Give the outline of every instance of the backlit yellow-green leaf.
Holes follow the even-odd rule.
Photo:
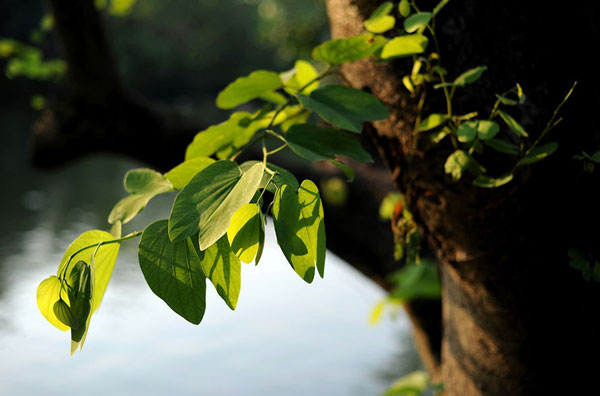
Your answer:
[[[58,319],[54,311],[54,305],[60,298],[61,283],[58,277],[53,275],[41,282],[37,290],[37,304],[40,311],[45,318],[54,326],[63,331],[69,330],[68,326]],[[68,299],[66,292],[63,292],[63,299]]]
[[[234,213],[229,227],[227,231],[228,239],[233,252],[240,260],[246,263],[250,263],[257,255],[260,247],[264,242],[265,233],[264,232],[264,224],[263,219],[259,205],[252,203],[243,206]]]

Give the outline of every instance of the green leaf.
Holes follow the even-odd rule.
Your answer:
[[[519,147],[512,143],[507,141],[495,138],[484,140],[484,143],[491,148],[499,152],[507,154],[516,155],[520,153]]]
[[[582,152],[583,156],[589,160],[596,163],[600,163],[600,151],[598,151],[591,155],[590,155],[585,152]]]
[[[294,94],[304,87],[303,93],[309,94],[319,86],[319,82],[314,80],[319,76],[318,72],[310,62],[302,60],[296,61],[294,69],[292,71],[293,73],[289,79],[282,78],[285,83],[284,89],[291,95]],[[311,81],[314,81],[312,84]]]
[[[369,18],[364,23],[365,28],[371,32],[376,33],[382,33],[389,30],[393,28],[395,24],[395,18],[389,14],[393,8],[392,2],[386,1],[379,6]]]
[[[401,0],[399,4],[399,12],[401,16],[405,18],[409,16],[411,12],[410,5],[408,0]]]
[[[404,22],[404,28],[408,33],[412,33],[427,25],[432,18],[433,14],[429,12],[419,12],[408,17]]]
[[[241,263],[237,256],[232,251],[226,236],[225,235],[204,251],[204,257],[201,264],[205,275],[210,279],[218,293],[233,311],[236,307],[240,291],[241,279]]]
[[[168,233],[168,220],[160,220],[153,223],[144,230],[138,248],[138,256],[141,270],[150,289],[174,311],[188,321],[195,324],[199,324],[203,317],[206,305],[206,278],[203,271],[200,258],[191,239],[174,242],[170,241]]]
[[[275,229],[278,243],[288,261],[300,277],[310,284],[313,280],[316,267],[322,278],[324,274],[325,252],[325,230],[322,204],[317,186],[311,180],[304,180],[297,191],[286,185],[279,189],[274,199],[273,212]]]
[[[422,121],[417,128],[418,132],[427,131],[433,129],[445,123],[448,119],[447,115],[435,113],[430,115]]]
[[[393,383],[391,387],[384,392],[384,395],[389,396],[395,395],[418,396],[427,389],[429,381],[429,375],[424,371],[415,371],[399,379]]]
[[[273,91],[283,86],[283,82],[277,73],[269,71],[258,70],[245,77],[241,77],[232,82],[222,91],[219,94],[216,101],[217,107],[224,109],[231,109],[258,97],[270,91]]]
[[[383,48],[381,55],[381,59],[388,59],[404,57],[422,53],[424,52],[428,44],[428,40],[426,36],[418,34],[413,35],[399,36],[387,42]]]
[[[165,174],[165,178],[170,181],[175,189],[181,189],[187,185],[192,178],[203,169],[215,162],[214,159],[207,157],[195,157],[178,165]]]
[[[133,219],[138,213],[142,211],[150,200],[157,195],[166,192],[170,191],[173,187],[170,181],[165,178],[162,174],[150,169],[135,169],[127,172],[124,179],[124,188],[132,194],[120,200],[111,211],[108,218],[109,225],[120,221],[123,225]]]
[[[486,170],[480,165],[466,152],[462,150],[455,150],[447,159],[444,166],[446,173],[451,175],[454,181],[458,181],[467,170],[476,175]]]
[[[528,137],[527,133],[524,129],[513,117],[499,109],[499,113],[501,117],[510,129],[514,132],[519,136],[524,137]]]
[[[69,298],[70,311],[74,318],[72,322],[71,333],[71,354],[73,354],[78,347],[82,347],[86,336],[92,312],[93,300],[93,278],[94,280],[93,269],[94,262],[92,258],[92,266],[81,260],[67,269],[66,279],[69,284],[68,292]]]
[[[266,170],[259,185],[259,189],[266,188],[269,192],[275,193],[277,189],[286,184],[292,186],[296,189],[300,186],[295,176],[290,172],[282,168],[271,163],[267,163],[267,168],[277,173],[272,177]],[[246,161],[240,165],[242,172],[245,172],[253,166],[263,162],[261,161]]]
[[[285,104],[287,101],[286,97],[282,94],[278,92],[273,91],[269,91],[258,96],[258,98],[263,100],[267,102],[279,105]]]
[[[322,128],[307,124],[300,124],[292,126],[286,135],[286,139],[291,149],[300,156],[310,161],[314,161],[331,159],[335,159],[335,155],[342,155],[363,162],[371,162],[372,158],[362,147],[358,139],[350,134],[340,130],[329,128]]]
[[[244,133],[248,126],[252,115],[246,112],[234,112],[228,120],[216,125],[212,126],[205,130],[198,133],[190,144],[186,150],[185,159],[188,160],[199,157],[205,157],[210,156],[227,147],[233,144],[236,138]],[[252,129],[247,134],[252,134],[258,129]]]
[[[99,307],[111,277],[118,254],[120,244],[116,243],[104,244],[99,247],[96,254],[92,260],[92,256],[96,249],[97,244],[103,242],[111,241],[115,239],[113,235],[107,232],[98,230],[91,230],[83,233],[71,243],[67,249],[60,263],[58,270],[59,276],[65,272],[69,257],[82,248],[92,245],[92,247],[84,250],[72,257],[70,266],[80,261],[87,263],[93,263],[93,275],[94,281],[93,288],[93,299],[92,314]]]
[[[470,121],[462,123],[458,128],[457,131],[457,137],[460,142],[464,143],[472,141],[476,137],[477,133],[477,121]]]
[[[255,259],[261,245],[264,245],[265,234],[264,229],[264,223],[259,204],[247,204],[238,209],[234,214],[227,232],[228,239],[232,250],[237,257],[243,262],[248,263]]]
[[[308,96],[301,94],[297,94],[300,103],[305,107],[315,112],[327,122],[336,126],[355,132],[360,133],[362,129],[362,122],[385,119],[390,115],[386,108],[380,101],[370,94],[360,90],[340,85],[328,85],[319,88],[314,91]]]
[[[64,300],[60,299],[54,303],[53,310],[56,316],[62,323],[70,328],[72,327],[76,328],[79,326],[77,318],[75,317],[68,304]]]
[[[477,124],[477,134],[480,140],[488,140],[495,137],[498,132],[499,132],[500,128],[496,122],[488,120],[479,120]]]
[[[535,163],[542,160],[555,152],[559,145],[555,142],[550,142],[541,146],[532,148],[523,158],[518,161],[517,166],[527,165]]]
[[[513,173],[508,173],[504,175],[497,178],[493,178],[488,176],[480,175],[473,180],[473,184],[479,187],[486,188],[492,188],[499,187],[510,182],[513,178]]]
[[[134,169],[127,172],[124,178],[124,186],[125,190],[132,194],[138,194],[153,193],[167,191],[173,187],[170,182],[164,178],[162,174],[151,169]]]
[[[355,177],[355,173],[353,169],[345,163],[339,160],[329,159],[328,161],[335,166],[344,173],[348,183],[349,183],[353,182]]]
[[[59,278],[55,276],[51,276],[40,283],[37,290],[37,295],[36,299],[38,307],[43,316],[54,326],[60,330],[66,331],[70,328],[60,320],[55,313],[54,308],[55,303],[60,300],[61,283]],[[65,293],[63,293],[64,297],[62,298],[67,298]]]
[[[114,224],[117,222],[126,223],[130,221],[145,208],[147,204],[156,194],[134,194],[121,199],[110,212],[108,219],[109,224]]]
[[[501,95],[497,94],[496,95],[497,98],[502,104],[507,105],[512,105],[510,106],[518,105],[519,103],[517,100],[511,99]]]
[[[175,199],[169,220],[169,235],[172,241],[179,241],[199,233],[199,241],[201,251],[213,244],[226,233],[233,213],[242,206],[249,203],[258,188],[263,175],[264,167],[262,163],[256,164],[242,174],[241,170],[235,162],[223,160],[213,163],[197,174],[179,193]]]
[[[354,36],[342,39],[326,41],[315,48],[312,53],[313,58],[333,65],[337,65],[375,56],[387,41],[384,37],[370,33],[366,33],[358,36]]]
[[[478,80],[481,76],[486,69],[487,71],[487,66],[479,66],[468,70],[460,75],[454,80],[453,85],[458,86],[464,86],[472,83]]]
[[[398,301],[404,302],[416,299],[439,299],[441,294],[441,288],[438,274],[435,262],[424,259],[418,264],[414,262],[406,264],[400,271],[393,274],[393,281],[395,285],[394,289],[391,293],[391,297]]]

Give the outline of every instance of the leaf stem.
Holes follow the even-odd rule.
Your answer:
[[[95,247],[96,249],[94,256],[98,250],[101,246],[110,244],[115,243],[119,243],[127,240],[132,239],[141,235],[143,231],[136,231],[138,232],[133,232],[123,237],[117,239],[99,242],[94,244],[88,245],[77,250],[77,251],[70,255],[64,269],[63,268],[62,274],[64,274],[68,268],[73,258],[80,253],[84,251]]]

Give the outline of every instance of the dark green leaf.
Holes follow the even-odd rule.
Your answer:
[[[65,325],[72,328],[77,328],[79,325],[77,319],[73,314],[70,307],[66,302],[61,299],[55,302],[53,309],[54,313],[59,320]]]
[[[264,170],[262,163],[256,164],[242,174],[241,170],[235,162],[222,160],[210,165],[195,176],[179,193],[175,199],[169,220],[169,235],[172,241],[180,241],[199,233],[200,249],[205,249],[213,244],[226,233],[233,213],[251,200],[259,186]]]
[[[517,100],[511,99],[501,95],[497,94],[496,95],[497,98],[502,104],[507,105],[518,105],[519,103]]]
[[[487,70],[487,66],[479,66],[472,69],[468,70],[460,75],[455,79],[453,84],[456,86],[462,86],[473,83],[479,79],[485,70]]]
[[[596,163],[600,163],[600,151],[598,151],[591,155],[590,155],[585,152],[582,152],[583,156],[589,160]]]
[[[225,235],[204,251],[204,257],[202,260],[202,267],[205,274],[211,281],[218,293],[233,311],[236,307],[240,291],[241,281],[241,263],[237,256],[232,251],[226,236]]]
[[[519,147],[512,143],[507,141],[495,138],[484,140],[484,143],[491,148],[499,152],[507,154],[516,155],[520,153]]]
[[[428,44],[428,37],[418,34],[413,35],[399,36],[386,43],[381,53],[381,59],[388,59],[404,57],[422,53],[424,52]]]
[[[191,240],[187,239],[172,243],[168,236],[168,220],[160,220],[153,223],[144,230],[139,244],[138,255],[141,270],[151,290],[160,298],[174,311],[188,321],[195,324],[200,323],[204,315],[206,304],[206,280],[201,264],[201,260]]]
[[[384,37],[370,33],[340,39],[327,41],[315,48],[312,53],[313,58],[317,60],[323,61],[332,65],[336,65],[355,61],[373,56],[380,50],[387,41]]]
[[[362,147],[357,138],[346,132],[340,130],[329,128],[322,128],[307,124],[301,124],[292,126],[286,135],[286,139],[291,149],[300,156],[308,160],[313,161],[331,159],[335,159],[335,155],[342,155],[363,162],[368,162],[373,161],[371,157]]]
[[[477,133],[477,121],[468,121],[463,123],[458,127],[457,132],[457,137],[459,141],[464,143],[472,141],[476,137]]]
[[[479,175],[479,176],[475,178],[473,184],[479,187],[486,188],[493,188],[501,186],[508,183],[513,179],[513,176],[510,172],[504,175],[497,178],[493,178],[488,176],[483,175]]]
[[[269,71],[258,70],[245,77],[241,77],[232,82],[222,91],[219,94],[216,101],[217,107],[224,109],[230,109],[247,102],[269,92],[282,87],[283,83],[280,77],[277,73]]]
[[[339,85],[329,85],[318,88],[308,96],[301,94],[297,94],[299,100],[302,105],[316,113],[329,123],[342,128],[355,132],[360,133],[362,129],[362,122],[367,121],[371,121],[384,119],[388,117],[389,113],[384,105],[380,101],[370,94],[366,92],[352,88]]]
[[[518,161],[517,166],[532,164],[542,160],[555,152],[558,147],[558,144],[554,142],[550,142],[541,146],[532,148],[527,155]]]
[[[432,13],[428,12],[419,12],[408,17],[404,22],[404,28],[406,32],[411,33],[415,32],[422,27],[426,26],[432,18]]]
[[[348,183],[349,182],[350,183],[354,181],[355,173],[353,169],[345,163],[341,161],[332,159],[329,160],[330,164],[331,163],[343,172],[346,177]]]
[[[275,197],[273,208],[274,223],[278,242],[287,260],[302,279],[309,283],[313,281],[316,266],[322,278],[324,273],[325,253],[325,231],[323,217],[323,210],[318,189],[312,181],[304,180],[297,191],[286,185],[279,189]]]
[[[434,262],[426,260],[421,260],[419,264],[413,262],[406,265],[399,271],[393,275],[393,281],[395,285],[394,289],[391,294],[391,297],[404,302],[416,299],[436,299],[440,298],[441,292],[441,288],[436,266]]]

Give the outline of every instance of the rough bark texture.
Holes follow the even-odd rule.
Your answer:
[[[361,60],[342,68],[354,86],[371,91],[385,103],[392,112],[390,119],[377,123],[371,136],[383,155],[399,189],[407,193],[411,208],[416,214],[431,245],[439,257],[443,288],[443,323],[441,377],[448,395],[538,395],[563,385],[586,388],[590,381],[591,366],[571,364],[585,358],[598,359],[598,325],[588,322],[594,311],[589,301],[598,301],[599,291],[596,285],[584,282],[579,274],[568,266],[567,250],[577,246],[589,252],[597,249],[597,233],[590,233],[585,225],[598,220],[599,212],[589,191],[598,183],[597,174],[585,174],[572,156],[583,149],[595,150],[600,140],[598,132],[589,130],[591,115],[598,106],[597,83],[590,63],[573,63],[573,57],[586,53],[586,49],[596,47],[599,37],[593,18],[596,6],[581,2],[566,5],[567,10],[516,1],[488,2],[465,0],[451,2],[438,17],[437,27],[444,65],[453,77],[470,68],[484,64],[490,67],[483,80],[457,97],[457,115],[475,110],[484,113],[490,109],[495,93],[503,92],[518,81],[524,86],[529,98],[520,118],[531,133],[538,134],[574,80],[580,80],[577,92],[565,108],[563,125],[553,132],[552,139],[560,141],[560,150],[551,159],[520,172],[510,185],[490,191],[471,186],[468,178],[455,184],[442,172],[445,159],[453,150],[449,144],[430,145],[413,142],[416,101],[403,87],[400,80],[407,71],[407,62],[375,63]],[[382,2],[370,0],[327,0],[333,36],[338,38],[361,33],[363,20]],[[490,153],[485,164],[492,173],[511,168],[500,156]],[[431,91],[428,111],[441,110],[442,99]],[[418,3],[423,10],[432,9],[435,3],[424,1]],[[569,48],[568,54],[560,49]]]

